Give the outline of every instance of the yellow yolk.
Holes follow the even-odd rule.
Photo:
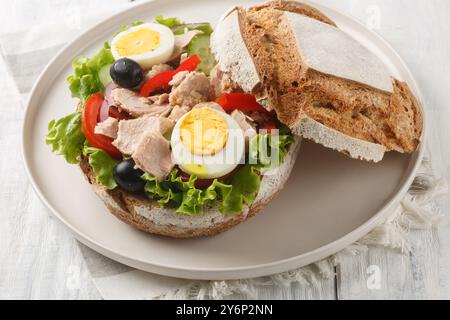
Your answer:
[[[180,138],[184,145],[192,154],[201,155],[214,155],[224,148],[228,138],[228,124],[225,118],[216,111],[210,108],[199,108],[191,111],[184,119],[180,125]]]
[[[122,37],[115,45],[115,49],[120,56],[130,56],[139,55],[153,51],[159,47],[160,43],[160,34],[154,30],[148,29],[141,29],[129,33]]]

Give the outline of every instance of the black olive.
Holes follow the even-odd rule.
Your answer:
[[[140,178],[144,174],[143,170],[135,169],[135,163],[132,159],[128,159],[121,162],[116,165],[113,172],[113,176],[118,185],[123,189],[131,193],[139,193],[143,191],[145,185],[145,181]]]
[[[142,67],[136,62],[130,59],[126,58],[122,58],[114,62],[111,67],[110,72],[111,77],[115,83],[121,87],[131,89],[139,86],[144,79],[144,75]]]

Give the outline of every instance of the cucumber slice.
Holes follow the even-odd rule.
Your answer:
[[[111,81],[112,83],[112,77],[111,79],[110,72],[111,64],[110,64],[102,67],[98,73],[98,76],[100,81],[103,85],[105,88]]]
[[[206,35],[197,35],[191,42],[188,47],[188,55],[191,55],[195,54],[199,56],[201,60],[201,64],[199,66],[197,70],[203,72],[207,75],[209,75],[211,70],[216,64],[214,57],[211,52],[210,45],[210,36]]]

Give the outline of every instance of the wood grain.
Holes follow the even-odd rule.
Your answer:
[[[101,299],[91,280],[75,240],[60,223],[51,218],[30,187],[22,165],[20,150],[20,129],[23,112],[19,97],[7,72],[4,61],[0,59],[0,96],[1,106],[0,147],[2,154],[0,158],[0,209],[0,298],[37,299]],[[392,44],[412,69],[424,93],[424,103],[429,117],[427,121],[431,132],[428,147],[433,155],[433,164],[437,174],[450,178],[449,160],[450,156],[450,109],[447,92],[450,87],[450,38],[446,35],[450,27],[450,2],[445,0],[321,0],[320,2],[357,17],[372,27]],[[336,299],[357,299],[417,299],[450,298],[450,230],[446,224],[438,231],[414,231],[414,254],[405,256],[397,252],[380,248],[372,248],[358,256],[344,259],[338,269],[336,288],[334,279],[322,281],[318,288],[296,285],[289,288],[263,288],[257,294],[257,298],[268,299]],[[38,25],[82,8],[88,10],[123,5],[127,0],[78,0],[19,0],[12,2],[5,2],[0,13],[0,33],[12,32]],[[450,209],[449,198],[441,203],[441,210],[448,215]],[[373,269],[380,271],[379,287],[372,281]]]

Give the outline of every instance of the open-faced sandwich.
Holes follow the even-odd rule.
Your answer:
[[[265,207],[283,187],[289,176],[297,155],[302,136],[356,158],[378,162],[386,151],[414,152],[420,142],[422,127],[422,115],[419,104],[405,83],[393,79],[377,57],[342,31],[322,13],[302,3],[291,1],[276,1],[248,9],[236,7],[227,12],[219,22],[214,32],[209,23],[185,23],[176,18],[157,17],[153,23],[138,22],[122,27],[94,57],[77,57],[72,64],[75,73],[67,78],[72,95],[80,100],[75,112],[50,124],[46,142],[69,162],[79,165],[96,193],[117,218],[146,232],[179,238],[215,235],[241,223]]]

